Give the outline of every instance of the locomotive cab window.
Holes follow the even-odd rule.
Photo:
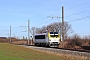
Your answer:
[[[37,35],[36,34],[35,39],[45,39],[45,35]]]

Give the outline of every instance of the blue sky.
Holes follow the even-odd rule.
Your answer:
[[[77,20],[81,18],[90,17],[90,0],[0,0],[0,36],[8,36],[8,35],[10,28],[9,28],[11,24],[12,28],[12,36],[14,36],[14,35],[18,37],[27,36],[27,32],[23,32],[21,31],[25,31],[28,29],[24,27],[22,28],[18,26],[27,26],[28,18],[30,21],[30,27],[40,27],[45,26],[51,23],[61,21],[61,19],[55,19],[51,20],[51,18],[47,18],[47,16],[54,16],[61,17],[61,10],[62,6],[64,6],[65,18],[64,20],[70,24],[72,25],[72,29],[74,30],[74,33],[76,33],[80,35],[90,35],[90,18],[88,18],[78,21],[74,21],[72,20]],[[69,22],[72,21],[74,22]]]

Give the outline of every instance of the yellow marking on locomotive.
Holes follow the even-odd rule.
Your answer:
[[[49,32],[48,35],[49,38],[60,38],[60,34],[59,33],[57,37],[51,37]]]

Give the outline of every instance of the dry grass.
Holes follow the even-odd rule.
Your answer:
[[[21,40],[20,41],[16,41],[12,42],[12,44],[21,45],[26,45],[27,43],[27,41]]]
[[[89,58],[82,56],[76,56],[65,54],[58,53],[47,51],[38,50],[32,49],[33,50],[41,52],[45,52],[45,53],[58,56],[62,57],[66,60],[89,60]]]
[[[48,54],[44,52],[37,51],[26,48],[19,46],[17,46],[5,43],[0,43],[0,60],[65,60],[65,58],[58,56],[50,54]]]
[[[75,35],[74,37],[69,38],[64,41],[64,47],[68,49],[68,48],[71,49],[85,49],[81,46],[89,46],[90,47],[90,39],[87,39],[90,37],[81,39],[80,36]],[[27,40],[23,39],[22,40],[14,38],[12,38],[12,44],[21,45],[27,45]],[[7,43],[11,42],[10,41],[10,39],[8,38],[4,39],[0,39],[0,42]],[[59,48],[62,48],[62,41],[59,46]],[[30,45],[35,45],[33,43],[33,39],[32,41],[32,44]],[[30,42],[31,44],[31,39]],[[88,48],[87,47],[87,49],[88,49]],[[89,48],[89,49],[90,49],[90,48]]]

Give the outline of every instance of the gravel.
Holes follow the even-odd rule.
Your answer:
[[[41,47],[31,46],[20,45],[20,46],[24,46],[24,47],[36,50],[38,50],[46,52],[52,52],[56,54],[61,54],[71,56],[75,56],[80,57],[89,58],[90,60],[90,53],[86,52],[73,51],[69,50],[58,49],[52,48]]]

